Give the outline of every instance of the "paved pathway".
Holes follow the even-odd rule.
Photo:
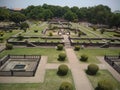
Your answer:
[[[75,85],[76,90],[93,90],[93,88],[86,75],[83,69],[80,68],[80,65],[78,60],[73,50],[73,49],[68,48],[64,49],[66,50],[66,53],[70,64],[70,68],[73,76],[73,78]]]

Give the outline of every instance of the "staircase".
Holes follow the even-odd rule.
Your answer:
[[[67,48],[71,48],[71,44],[69,39],[67,35],[63,35],[65,47]]]

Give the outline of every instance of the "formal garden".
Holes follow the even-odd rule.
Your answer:
[[[33,8],[39,8],[38,10],[42,8],[43,12],[37,16],[37,13],[32,14],[33,12],[29,15],[29,9],[27,12],[27,8],[21,12],[12,12],[11,16],[6,21],[6,17],[0,19],[1,20],[0,25],[0,90],[41,90],[120,90],[120,38],[119,25],[111,24],[111,28],[105,23],[101,24],[102,21],[100,21],[95,17],[96,20],[90,20],[86,17],[83,21],[78,15],[79,21],[76,17],[76,15],[72,17],[75,13],[68,12],[58,18],[55,17],[56,13],[52,17],[51,11],[47,9],[42,7],[37,6]],[[89,20],[86,22],[86,18]],[[99,21],[96,24],[95,21]],[[73,12],[73,7],[71,10]],[[107,7],[102,6],[105,8]],[[16,17],[19,16],[21,17]]]

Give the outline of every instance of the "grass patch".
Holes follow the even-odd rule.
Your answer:
[[[96,88],[99,81],[101,80],[105,80],[106,79],[110,81],[110,83],[111,81],[114,87],[114,90],[120,90],[120,84],[110,73],[106,70],[101,70],[99,71],[98,71],[97,75],[93,76],[87,75],[87,76],[92,84],[94,88]]]
[[[27,84],[29,83],[19,84],[0,84],[0,90],[9,90],[7,89],[12,90],[59,90],[59,86],[60,86],[62,82],[67,81],[71,83],[72,83],[73,87],[74,86],[72,76],[70,70],[67,75],[62,77],[58,76],[56,72],[58,71],[56,70],[47,70],[46,72],[45,79],[44,83],[35,83]],[[75,86],[74,89],[72,90],[75,90]]]
[[[61,63],[59,62],[61,61],[56,60],[58,59],[58,55],[61,53],[65,53],[65,51],[64,50],[60,51],[59,51],[54,48],[15,48],[11,50],[6,50],[1,53],[0,54],[0,58],[1,58],[6,55],[9,54],[22,55],[26,54],[29,55],[39,55],[48,56],[48,63]],[[67,59],[64,61],[67,62]],[[65,62],[61,62],[62,63],[63,63]]]
[[[84,48],[86,49],[81,49],[81,50],[76,52],[76,54],[78,58],[79,59],[82,54],[86,54],[88,57],[88,59],[86,63],[100,63],[98,59],[95,57],[98,56],[111,55],[118,55],[120,51],[120,49],[116,48],[118,49],[110,48]]]
[[[20,30],[12,30],[12,32],[4,32],[4,33],[3,37],[4,41],[13,35],[14,35],[22,31]]]

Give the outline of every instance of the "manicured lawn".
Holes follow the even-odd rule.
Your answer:
[[[45,22],[44,22],[40,25],[36,24],[30,25],[32,26],[28,29],[30,30],[26,30],[28,31],[22,33],[23,36],[41,36],[43,34],[40,32],[46,28],[48,24]],[[38,30],[38,32],[34,32],[34,30]]]
[[[93,76],[87,75],[87,76],[89,79],[94,88],[96,88],[99,81],[102,80],[106,80],[106,79],[110,81],[114,87],[114,90],[120,90],[120,83],[115,79],[114,78],[107,70],[101,70],[96,74],[98,75]]]
[[[46,73],[45,77],[45,81],[42,83],[34,83],[30,84],[26,83],[22,84],[0,84],[0,90],[9,90],[7,89],[12,90],[59,90],[59,87],[62,82],[67,81],[71,83],[72,83],[74,89],[72,90],[75,90],[72,77],[70,70],[69,72],[66,76],[62,76],[62,77],[57,75],[56,72],[57,74],[57,70],[47,70]]]
[[[108,55],[118,55],[120,51],[120,48],[115,48],[117,49],[111,48],[84,48],[86,49],[81,49],[81,50],[76,52],[77,57],[80,58],[81,55],[84,54],[88,55],[88,61],[85,63],[101,63],[97,60],[96,56],[104,56],[105,54]]]
[[[64,52],[66,51],[62,50],[64,51],[59,51],[54,48],[15,48],[11,50],[6,50],[1,53],[0,54],[0,58],[8,54],[12,54],[21,55],[25,54],[30,55],[39,55],[48,56],[48,63],[65,63],[63,62],[61,62],[57,60],[58,58],[59,53]],[[67,58],[66,61],[65,62],[67,62]]]
[[[13,35],[17,34],[18,33],[22,31],[20,30],[14,30],[11,32],[4,32],[4,33],[3,37],[4,41]]]

